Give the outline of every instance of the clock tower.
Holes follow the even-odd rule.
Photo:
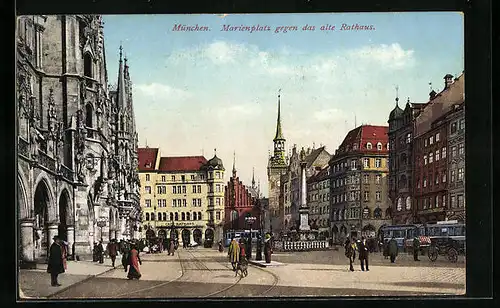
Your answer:
[[[273,140],[274,146],[274,150],[273,155],[269,157],[268,166],[268,178],[269,200],[269,213],[271,228],[275,232],[281,229],[284,212],[283,205],[280,201],[280,193],[281,185],[280,180],[282,175],[286,173],[287,167],[285,152],[285,144],[286,140],[283,136],[281,123],[280,108],[280,94],[278,94],[278,110],[276,132],[275,136]]]

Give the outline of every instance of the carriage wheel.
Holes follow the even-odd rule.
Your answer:
[[[458,251],[454,248],[450,248],[448,251],[448,258],[450,262],[455,263],[458,261]]]
[[[438,254],[438,252],[436,248],[437,247],[431,246],[428,251],[428,256],[429,260],[433,262],[437,260]]]

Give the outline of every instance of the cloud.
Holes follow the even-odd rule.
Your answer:
[[[414,50],[405,50],[401,47],[399,43],[394,43],[390,45],[383,44],[379,45],[364,46],[360,48],[351,51],[350,54],[352,57],[370,61],[374,61],[393,69],[399,69],[415,65]]]
[[[201,49],[201,53],[204,55],[214,63],[217,64],[225,64],[237,62],[242,61],[241,56],[249,51],[244,45],[240,44],[235,44],[224,41],[216,41]]]
[[[152,83],[148,84],[139,84],[133,88],[141,94],[157,99],[174,99],[179,100],[186,99],[192,96],[189,92],[169,86],[169,85],[157,83]]]
[[[248,117],[252,116],[253,117],[259,114],[260,114],[261,110],[260,106],[256,103],[250,104],[252,103],[244,103],[242,104],[235,104],[220,108],[218,113],[221,118],[226,118],[244,117]]]
[[[314,112],[314,117],[317,121],[322,122],[333,122],[341,120],[346,118],[346,117],[345,113],[341,110],[339,109],[334,108],[330,109],[322,110]]]

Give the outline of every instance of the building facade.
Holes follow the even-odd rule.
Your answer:
[[[392,217],[392,212],[388,194],[388,166],[387,162],[389,149],[388,136],[388,127],[380,126],[362,125],[348,133],[329,163],[330,169],[330,204],[331,208],[330,215],[333,241],[338,243],[344,241],[346,237],[363,235],[369,237],[375,237],[382,226],[391,223]]]
[[[255,183],[255,178],[253,177],[251,187],[244,185],[237,175],[234,161],[233,164],[232,175],[225,187],[225,218],[224,231],[233,230],[242,230],[261,229],[261,213],[259,193]]]
[[[448,176],[449,180],[448,184],[449,196],[448,198],[449,202],[446,212],[446,218],[449,220],[457,220],[460,222],[465,222],[465,102],[454,105],[451,111],[447,114],[448,130],[448,171],[449,169]]]
[[[445,83],[444,89],[430,100],[415,121],[415,144],[414,148],[415,168],[414,177],[415,187],[414,192],[416,208],[416,222],[425,223],[445,220],[447,211],[451,207],[449,199],[449,181],[453,175],[453,182],[457,182],[458,170],[449,170],[450,164],[448,135],[451,131],[447,115],[453,110],[455,105],[463,103],[465,95],[464,88],[464,75],[454,79],[450,73],[444,77]],[[461,177],[462,181],[464,177],[462,168]]]
[[[18,16],[16,38],[17,46],[16,53],[18,164],[18,216],[21,262],[25,264],[47,260],[47,251],[53,236],[58,234],[70,244],[70,257],[77,255],[82,259],[91,256],[93,242],[102,239],[104,243],[115,237],[134,237],[132,231],[139,221],[136,201],[138,185],[134,162],[134,142],[137,138],[134,127],[127,127],[129,149],[127,158],[123,151],[116,152],[118,133],[115,120],[119,108],[110,97],[105,55],[102,16],[93,15]],[[120,91],[128,91],[124,105],[131,105],[131,90],[121,87]],[[132,122],[134,114],[128,109],[123,111]]]
[[[414,160],[413,156],[414,132],[414,121],[426,104],[418,104],[412,103],[408,100],[404,110],[400,108],[398,104],[399,98],[396,96],[396,106],[390,113],[388,121],[389,125],[388,138],[389,136],[389,182],[389,199],[392,204],[393,220],[393,224],[409,224],[414,222],[414,218],[413,181],[413,172]]]
[[[330,239],[330,169],[328,165],[312,176],[307,181],[308,191],[307,189],[308,195],[309,217],[311,229],[319,231],[319,239]]]
[[[282,229],[283,220],[280,218],[284,216],[284,208],[280,205],[284,202],[280,202],[281,190],[282,187],[281,180],[282,175],[286,173],[287,167],[287,163],[285,154],[285,144],[286,140],[283,135],[281,126],[280,105],[280,95],[278,95],[278,111],[276,133],[273,140],[274,146],[273,155],[269,157],[267,170],[268,180],[268,195],[269,209],[268,214],[270,222],[269,221],[270,228],[269,232],[273,233]]]
[[[222,162],[215,154],[208,162],[204,156],[161,157],[159,148],[138,148],[139,170],[141,185],[142,226],[141,231],[144,238],[158,237],[163,238],[174,238],[182,242],[203,244],[206,240],[214,242],[222,238],[222,225],[224,218],[224,168]]]

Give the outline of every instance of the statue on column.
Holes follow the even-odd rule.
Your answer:
[[[33,160],[37,160],[38,156],[39,144],[39,138],[40,134],[37,129],[38,125],[38,118],[36,117],[31,121],[30,122],[30,137],[31,155]]]

